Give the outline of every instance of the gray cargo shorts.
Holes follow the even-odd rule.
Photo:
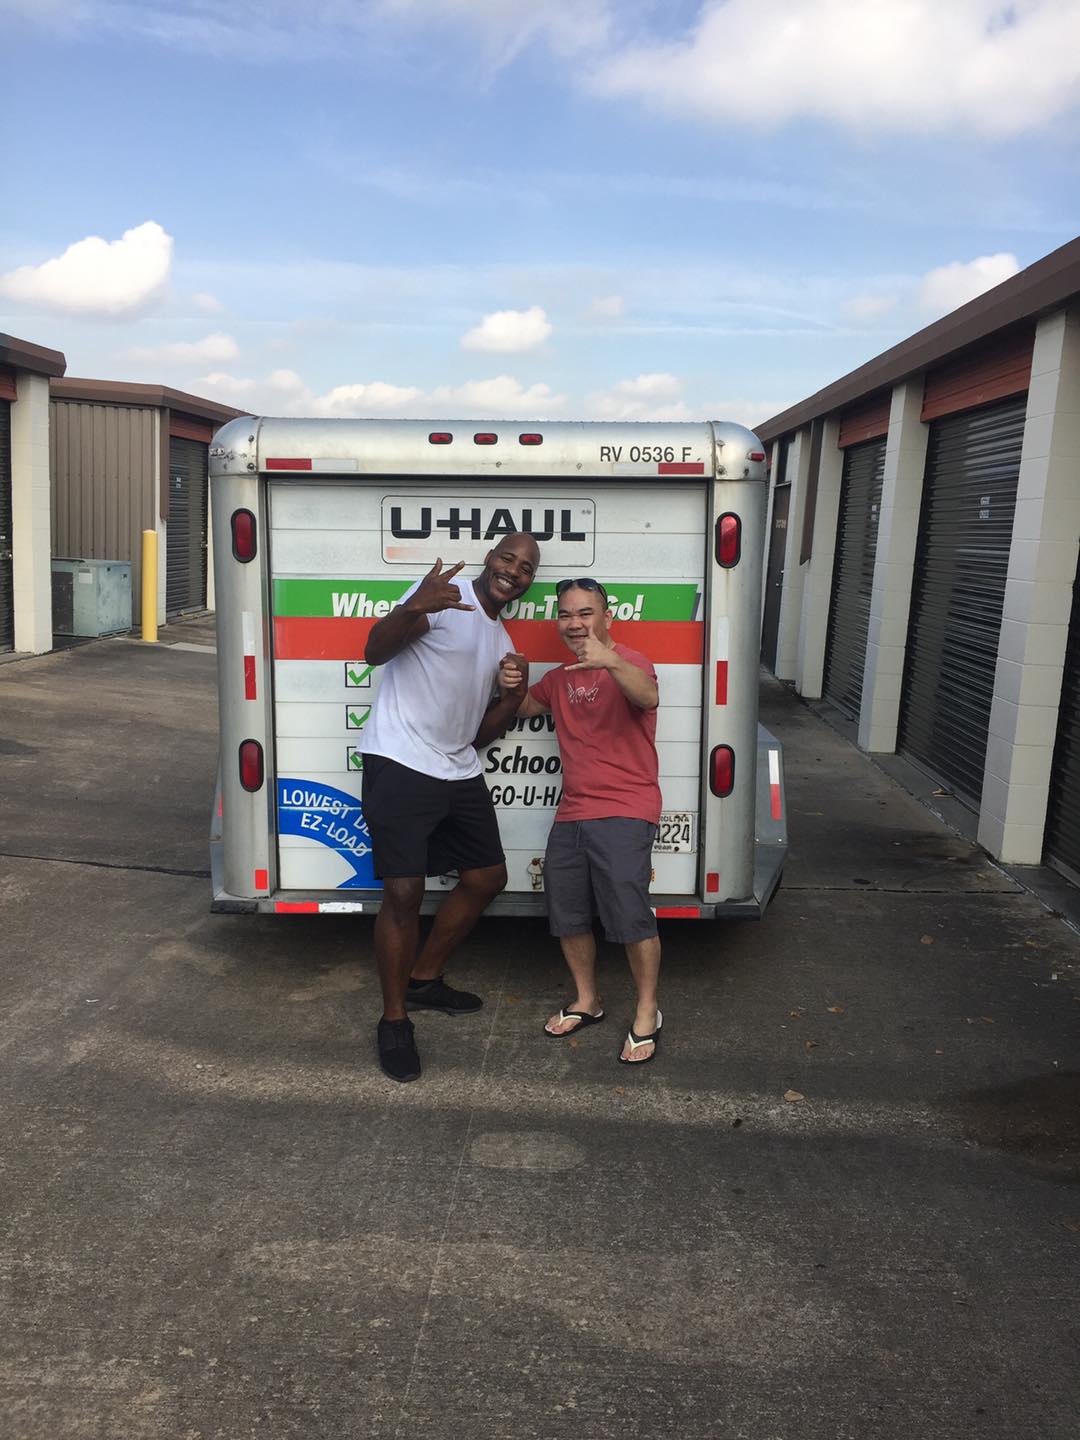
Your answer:
[[[628,944],[654,937],[659,933],[649,897],[655,824],[639,819],[612,817],[599,819],[555,822],[549,836],[546,853],[544,879],[551,934],[557,937],[587,934],[592,930],[594,916],[599,916],[607,941]]]

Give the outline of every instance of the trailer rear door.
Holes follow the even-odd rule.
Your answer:
[[[269,482],[270,570],[279,887],[304,892],[373,887],[370,846],[359,809],[363,760],[356,747],[378,689],[379,673],[362,662],[367,633],[434,562],[464,560],[473,575],[500,534],[523,528],[538,534],[542,563],[533,587],[502,616],[516,648],[529,656],[532,680],[569,657],[554,626],[556,580],[592,574],[606,584],[616,615],[612,636],[647,655],[657,667],[661,693],[657,735],[664,814],[656,841],[654,890],[668,894],[692,894],[697,887],[702,741],[702,671],[707,487],[667,482],[656,488],[600,480],[489,479],[352,478],[274,479]],[[549,716],[521,722],[480,756],[499,815],[512,892],[541,892],[544,845],[561,793],[561,766]],[[454,883],[447,877],[431,877],[430,890]]]

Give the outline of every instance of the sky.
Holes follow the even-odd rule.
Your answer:
[[[0,214],[0,331],[65,352],[69,375],[167,385],[260,414],[463,418],[764,421],[1078,235],[1080,220],[1080,0],[505,0],[54,0],[0,0],[1,74],[7,119]]]

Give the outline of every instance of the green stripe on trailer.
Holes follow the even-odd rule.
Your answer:
[[[273,583],[273,611],[276,616],[299,617],[371,617],[372,612],[369,606],[383,602],[392,606],[398,602],[418,577],[400,580],[292,579],[275,579]]]
[[[405,580],[275,579],[273,587],[274,616],[288,618],[377,618],[398,602],[418,577]],[[694,583],[656,583],[612,582],[607,588],[610,603],[618,620],[686,621],[700,619],[700,587]],[[555,619],[557,602],[554,583],[542,582],[532,586],[525,595],[503,607],[500,619]]]

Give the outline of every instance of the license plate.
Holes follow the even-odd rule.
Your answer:
[[[664,853],[688,853],[696,850],[696,828],[697,816],[695,812],[662,812],[658,822],[656,838],[653,847],[653,852]]]

